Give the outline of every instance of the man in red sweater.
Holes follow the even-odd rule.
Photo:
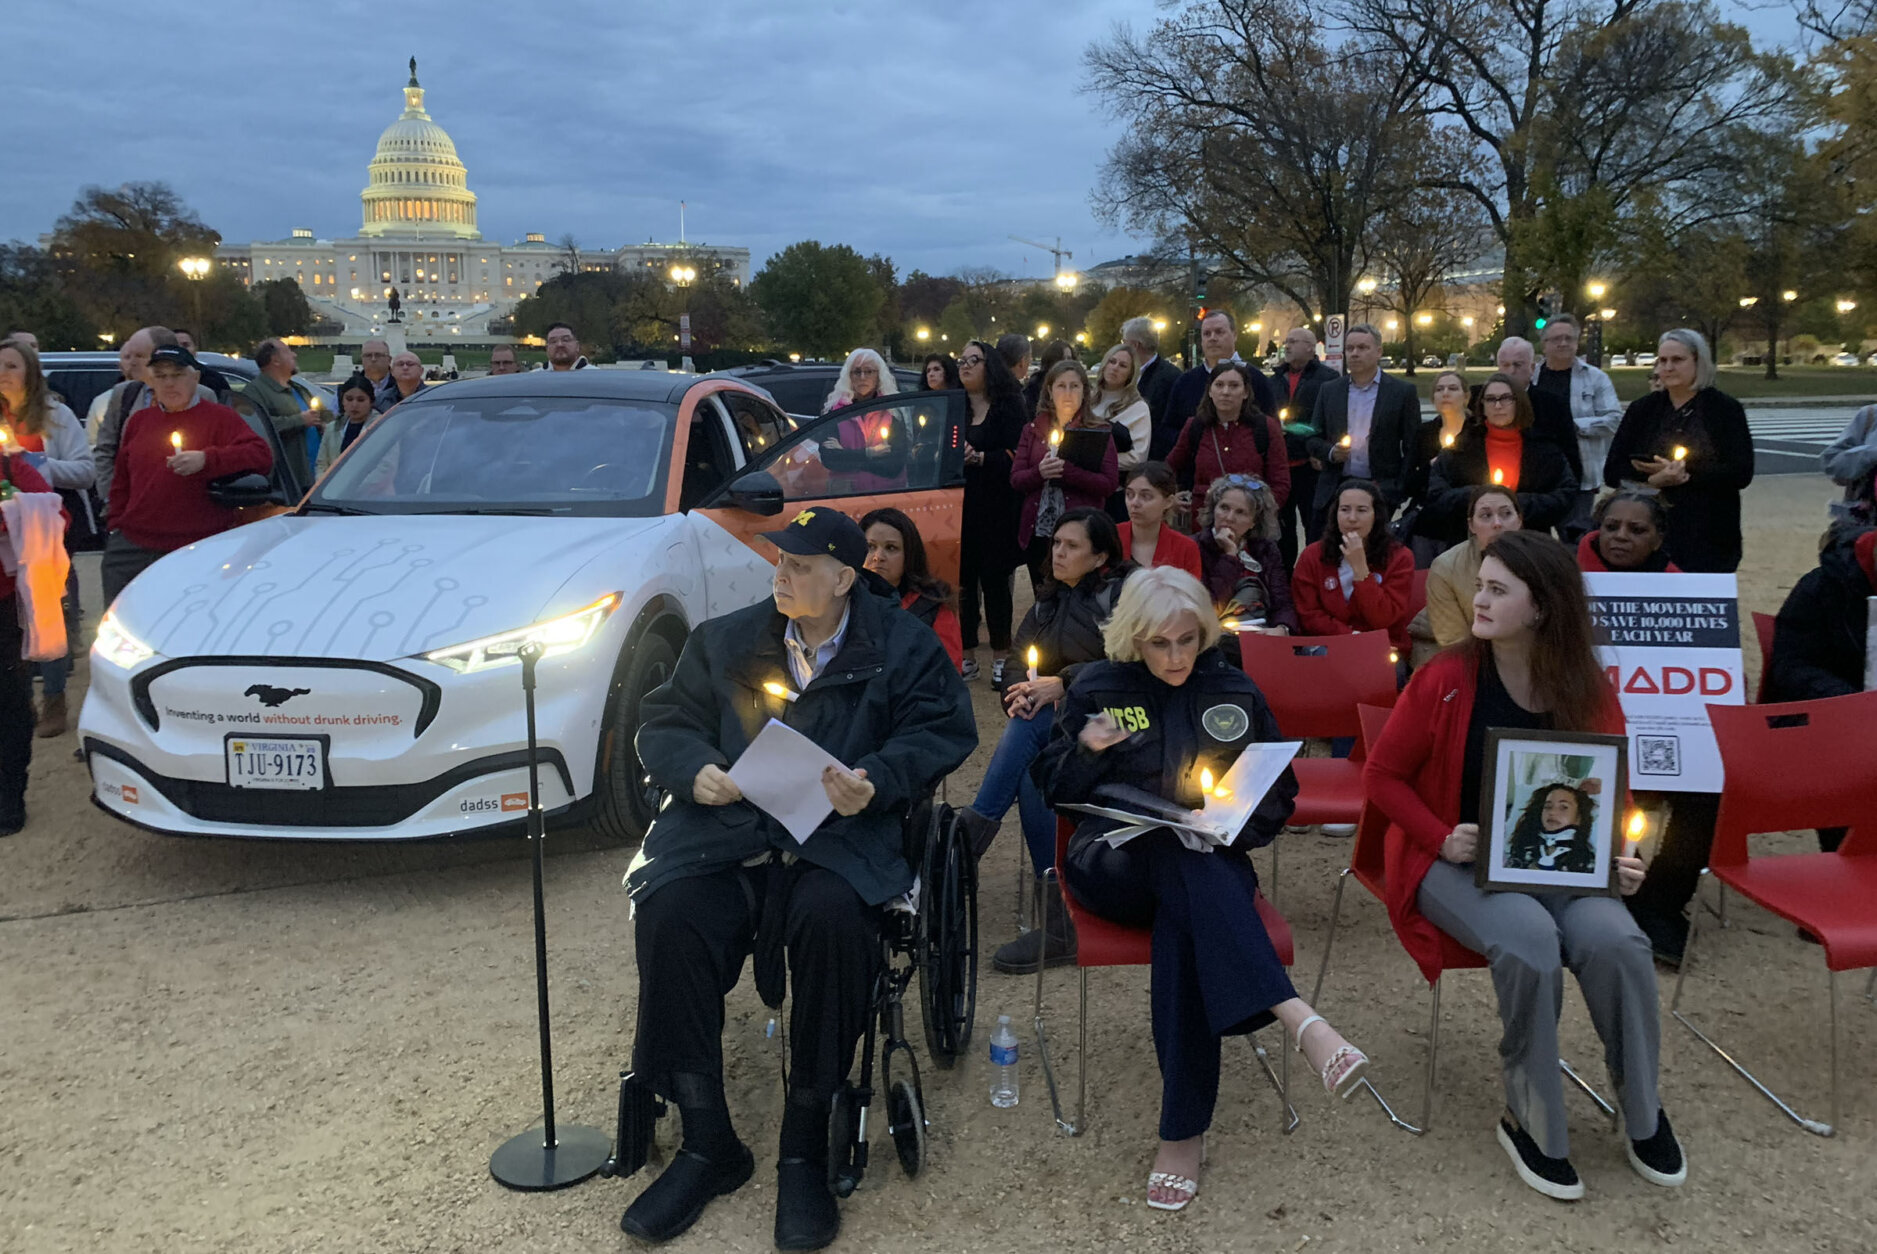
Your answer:
[[[235,525],[238,516],[208,498],[209,481],[238,472],[269,473],[274,460],[268,444],[233,409],[196,397],[200,371],[192,354],[176,344],[153,351],[146,373],[155,404],[133,413],[125,424],[112,479],[108,519],[111,530],[101,564],[104,597],[108,606],[133,578],[166,554]]]

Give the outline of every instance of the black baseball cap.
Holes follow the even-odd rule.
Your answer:
[[[186,369],[199,371],[200,367],[195,357],[185,348],[179,345],[165,345],[155,349],[150,356],[149,365],[154,366],[160,363],[171,363]]]
[[[760,534],[783,551],[802,556],[829,555],[857,570],[862,569],[868,552],[865,536],[858,524],[849,516],[833,508],[817,507],[802,510],[782,529]]]

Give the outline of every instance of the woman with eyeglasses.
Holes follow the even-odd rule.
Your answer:
[[[1016,451],[1030,420],[1023,407],[1021,386],[992,345],[981,339],[967,342],[957,361],[960,382],[968,397],[970,411],[964,443],[964,474],[959,601],[958,609],[964,654],[963,676],[968,682],[980,674],[976,656],[980,622],[986,626],[993,655],[991,682],[1001,686],[1010,646],[1013,611],[1013,574],[1023,557],[1017,534],[1024,495],[1009,482]]]
[[[894,491],[905,486],[905,466],[910,443],[895,411],[885,410],[872,415],[845,419],[836,426],[836,434],[822,441],[821,461],[828,471],[845,476],[844,489],[857,493]],[[858,348],[848,355],[822,411],[828,413],[898,393],[898,383],[880,354],[871,348]]]
[[[1479,396],[1484,421],[1464,427],[1452,447],[1442,452],[1430,471],[1426,505],[1421,516],[1428,521],[1427,534],[1446,535],[1457,529],[1464,534],[1473,488],[1487,485],[1504,487],[1515,493],[1526,530],[1545,531],[1566,521],[1574,502],[1576,483],[1564,452],[1548,440],[1532,436],[1534,416],[1529,397],[1507,374],[1495,372],[1483,385]]]

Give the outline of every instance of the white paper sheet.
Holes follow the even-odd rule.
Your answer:
[[[748,800],[777,820],[799,842],[805,842],[834,809],[820,780],[827,765],[845,766],[803,734],[772,718],[727,772]]]
[[[1244,749],[1199,812],[1191,812],[1187,821],[1182,822],[1105,806],[1073,804],[1062,807],[1121,820],[1129,825],[1103,835],[1114,846],[1157,827],[1170,828],[1188,847],[1202,851],[1231,844],[1253,812],[1302,747],[1302,741],[1250,744]]]

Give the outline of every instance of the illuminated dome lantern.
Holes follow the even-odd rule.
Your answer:
[[[476,211],[477,198],[466,186],[466,170],[449,135],[431,119],[424,107],[424,90],[418,83],[415,57],[410,60],[410,78],[404,90],[405,110],[381,135],[368,170],[368,186],[362,193],[363,214],[362,237],[420,237],[468,240],[480,240]]]

